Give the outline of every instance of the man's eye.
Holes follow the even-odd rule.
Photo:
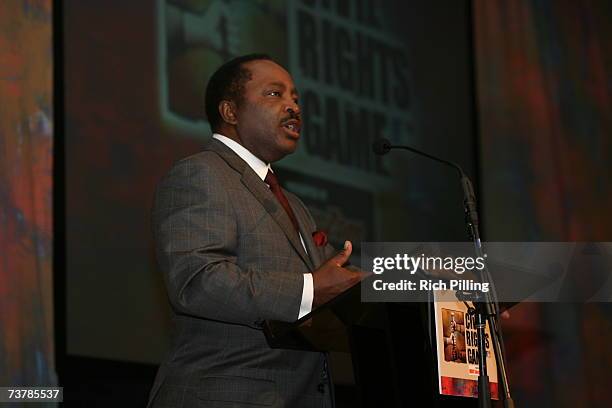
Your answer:
[[[279,96],[282,94],[278,91],[271,91],[267,93],[269,94],[267,95],[275,96]]]

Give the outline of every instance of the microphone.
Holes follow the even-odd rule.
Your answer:
[[[378,138],[373,142],[372,147],[374,154],[381,155],[387,154],[392,149],[398,149],[407,150],[422,156],[454,168],[458,172],[464,195],[464,203],[467,216],[473,227],[471,232],[474,238],[479,241],[480,240],[480,236],[478,228],[479,221],[476,206],[476,200],[475,195],[471,181],[458,164],[429,154],[409,146],[399,145],[392,145],[388,139],[382,138]]]
[[[388,139],[382,138],[378,138],[373,142],[372,147],[373,152],[378,155],[384,155],[388,153],[391,149],[400,149],[412,151],[412,152],[444,164],[449,166],[457,170],[461,178],[465,177],[465,174],[462,169],[458,164],[442,159],[419,150],[409,146],[396,145],[392,145]]]
[[[479,224],[475,195],[472,184],[469,178],[458,164],[429,154],[409,146],[396,145],[392,145],[388,139],[380,138],[373,142],[372,147],[374,153],[378,155],[383,155],[388,153],[392,149],[400,149],[409,151],[451,167],[458,171],[464,196],[464,209],[466,217],[466,221],[470,235],[474,242],[477,256],[484,257],[480,239],[478,224]],[[504,406],[515,407],[510,394],[509,387],[506,374],[504,356],[500,344],[501,332],[497,327],[497,321],[494,317],[499,316],[499,307],[494,284],[486,266],[483,271],[487,281],[491,283],[492,288],[493,298],[489,298],[485,299],[484,306],[485,313],[478,312],[479,316],[484,318],[488,321],[491,328],[491,333],[494,340],[494,348],[498,364],[501,364],[502,375],[501,382],[504,398]],[[479,390],[484,389],[479,395],[484,395],[489,389],[487,377],[478,376]],[[481,351],[479,346],[479,366],[484,366],[484,350]],[[490,397],[484,397],[489,399],[490,404]]]
[[[407,150],[427,158],[451,167],[459,173],[460,181],[464,197],[464,209],[469,232],[474,241],[478,251],[481,250],[479,227],[479,219],[477,209],[476,199],[472,183],[469,178],[458,164],[432,155],[409,146],[399,145],[392,145],[389,140],[382,138],[378,138],[373,142],[372,147],[374,154],[381,155],[387,154],[392,149],[398,149]],[[488,281],[491,281],[490,276]]]
[[[383,155],[387,153],[391,150],[392,147],[388,139],[383,138],[379,138],[373,142],[372,147],[375,154],[379,155]]]

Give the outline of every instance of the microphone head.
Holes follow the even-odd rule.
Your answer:
[[[387,153],[391,150],[391,145],[390,141],[384,138],[380,138],[376,140],[375,140],[372,145],[373,152],[378,155],[383,155]]]

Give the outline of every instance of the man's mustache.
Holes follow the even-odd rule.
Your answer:
[[[301,122],[301,114],[297,113],[290,113],[290,115],[285,118],[282,119],[281,122],[283,124],[291,120],[297,120]]]

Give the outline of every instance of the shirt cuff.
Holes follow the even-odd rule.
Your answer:
[[[302,318],[305,315],[311,312],[312,308],[312,304],[314,295],[313,281],[312,274],[307,273],[303,275],[304,281],[303,290],[300,308],[298,319]]]

